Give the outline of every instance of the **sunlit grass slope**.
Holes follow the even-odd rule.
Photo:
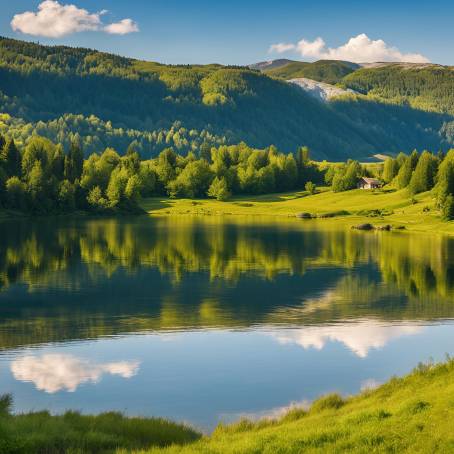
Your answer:
[[[255,423],[243,421],[231,426],[219,426],[212,435],[192,444],[181,446],[175,446],[162,450],[150,450],[146,453],[162,452],[169,453],[302,453],[331,453],[335,452],[354,453],[384,452],[389,453],[443,453],[454,452],[454,435],[452,422],[454,417],[454,362],[450,361],[444,365],[419,367],[413,374],[401,379],[395,378],[374,391],[365,391],[361,395],[344,399],[337,395],[329,395],[316,401],[309,410],[295,409],[279,420],[263,420]]]
[[[265,215],[289,217],[293,217],[300,213],[310,213],[314,215],[333,215],[333,218],[323,220],[324,223],[334,222],[352,225],[362,222],[369,222],[375,224],[390,224],[404,227],[409,230],[441,232],[454,234],[454,223],[442,221],[433,199],[431,193],[424,193],[412,198],[406,190],[396,191],[379,191],[357,190],[335,193],[323,188],[319,194],[309,195],[305,192],[266,195],[260,196],[236,197],[224,202],[208,199],[193,200],[183,199],[149,198],[142,201],[142,206],[148,213],[156,215]],[[381,210],[378,216],[372,210]]]

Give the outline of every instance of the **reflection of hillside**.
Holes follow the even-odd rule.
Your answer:
[[[99,278],[100,269],[108,277],[121,268],[126,268],[131,272],[142,266],[157,267],[161,273],[172,275],[175,282],[179,281],[184,273],[208,271],[211,279],[220,278],[236,282],[245,271],[267,279],[272,279],[279,273],[302,275],[307,264],[351,266],[360,259],[365,259],[364,247],[360,248],[347,232],[331,230],[323,233],[312,230],[301,233],[301,225],[294,222],[266,223],[243,221],[227,222],[220,217],[207,220],[188,218],[165,218],[152,221],[148,219],[125,221],[120,220],[62,221],[55,227],[54,223],[41,222],[30,226],[25,223],[6,223],[1,226],[4,231],[5,251],[0,258],[0,275],[3,286],[20,281],[31,287],[58,283],[53,276],[49,276],[83,262],[94,277]]]
[[[389,234],[366,234],[301,222],[218,218],[169,217],[156,219],[144,218],[105,220],[69,220],[4,223],[0,225],[0,280],[3,290],[0,294],[0,344],[3,348],[64,339],[86,338],[145,330],[166,330],[211,327],[246,327],[256,324],[318,324],[342,319],[376,317],[390,320],[452,318],[454,314],[454,242],[446,238]]]
[[[375,317],[384,320],[426,320],[431,321],[438,319],[454,318],[454,301],[449,297],[443,297],[431,292],[415,295],[410,292],[404,293],[395,282],[378,280],[363,271],[355,270],[340,278],[335,287],[331,287],[318,297],[302,298],[299,304],[292,307],[278,307],[268,315],[269,323],[295,325],[311,323],[318,324],[328,321],[344,320],[368,317]]]

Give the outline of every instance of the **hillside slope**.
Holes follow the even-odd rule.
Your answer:
[[[287,65],[291,63],[296,63],[295,61],[287,59],[276,59],[274,60],[259,62],[255,64],[249,65],[249,68],[252,69],[260,71],[265,71],[274,69],[282,67]]]
[[[342,85],[368,95],[400,103],[406,103],[415,108],[442,113],[454,114],[454,67],[428,64],[393,63],[395,64],[384,64],[368,65],[344,77],[342,81]]]
[[[335,84],[339,82],[347,75],[352,73],[361,67],[359,65],[349,62],[330,60],[321,60],[313,63],[303,62],[290,62],[284,66],[273,67],[272,65],[261,69],[268,75],[282,78],[286,80],[297,78],[306,78],[331,84]]]
[[[143,157],[154,156],[167,146],[175,146],[180,152],[197,151],[202,147],[245,141],[251,146],[263,148],[273,144],[283,151],[292,151],[303,144],[309,146],[317,159],[342,160],[349,158],[364,159],[378,153],[424,148],[449,148],[454,141],[454,118],[448,114],[428,113],[376,99],[373,103],[366,98],[348,96],[329,104],[319,102],[300,88],[246,67],[229,67],[218,65],[202,65],[171,66],[125,58],[88,49],[64,47],[49,47],[0,37],[0,113],[8,113],[7,121],[0,119],[0,131],[23,142],[34,132],[58,142],[64,137],[77,137],[90,152],[106,146],[121,147],[124,153],[127,142],[136,141]]]
[[[298,78],[305,78],[330,84],[338,84],[345,88],[349,88],[369,96],[398,103],[407,103],[414,108],[441,113],[454,114],[454,67],[428,63],[374,63],[358,64],[341,61],[320,60],[312,63],[306,62],[288,61],[286,65],[268,62],[268,66],[257,68],[268,75],[288,80]],[[280,63],[285,60],[275,60]]]
[[[188,130],[207,131],[230,142],[245,141],[253,146],[264,147],[272,144],[289,151],[302,144],[310,144],[318,157],[340,158],[369,155],[372,146],[348,120],[294,87],[246,68],[223,67],[218,65],[196,66],[169,66],[123,58],[86,49],[76,49],[65,47],[48,47],[6,39],[0,39],[0,111],[30,123],[55,120],[66,114],[80,114],[86,117],[93,115],[120,128],[154,131],[161,128],[168,129],[177,121]]]
[[[290,408],[287,414],[279,419],[263,420],[255,423],[245,420],[231,426],[219,426],[212,436],[192,444],[152,450],[145,452],[186,453],[293,453],[309,452],[314,453],[325,453],[406,452],[411,453],[454,452],[454,436],[452,430],[454,387],[454,361],[436,366],[420,366],[409,376],[402,378],[394,378],[384,385],[374,391],[366,390],[361,395],[344,399],[335,394],[326,396],[314,402],[309,410]]]

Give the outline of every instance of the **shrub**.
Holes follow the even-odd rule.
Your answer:
[[[452,195],[448,195],[445,200],[442,207],[442,218],[447,221],[454,219],[454,198]]]
[[[305,190],[310,194],[312,195],[316,193],[316,186],[313,182],[309,181],[305,184]]]
[[[310,411],[313,412],[318,412],[331,409],[338,409],[345,405],[345,401],[338,393],[332,393],[334,394],[329,394],[315,401],[312,405]]]

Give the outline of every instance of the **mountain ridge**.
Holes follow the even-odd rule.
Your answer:
[[[56,141],[68,130],[91,150],[103,146],[123,146],[129,139],[139,142],[138,150],[146,157],[154,156],[167,146],[173,146],[182,154],[215,144],[245,142],[260,149],[274,144],[283,151],[292,151],[303,145],[310,146],[316,159],[343,160],[349,158],[363,159],[378,153],[394,153],[415,148],[447,149],[454,141],[454,118],[447,110],[428,112],[417,110],[406,104],[394,102],[394,97],[372,97],[367,94],[378,87],[380,80],[369,87],[367,77],[383,69],[353,69],[351,64],[341,63],[341,73],[327,72],[337,78],[344,70],[349,73],[342,78],[341,88],[355,90],[362,95],[350,95],[324,103],[282,79],[244,67],[217,65],[170,65],[128,58],[84,48],[42,46],[35,43],[0,38],[0,113],[8,114],[12,119],[0,124],[0,130],[22,142],[27,140],[27,131],[32,131]],[[315,67],[320,72],[338,67],[338,63],[324,61]]]

